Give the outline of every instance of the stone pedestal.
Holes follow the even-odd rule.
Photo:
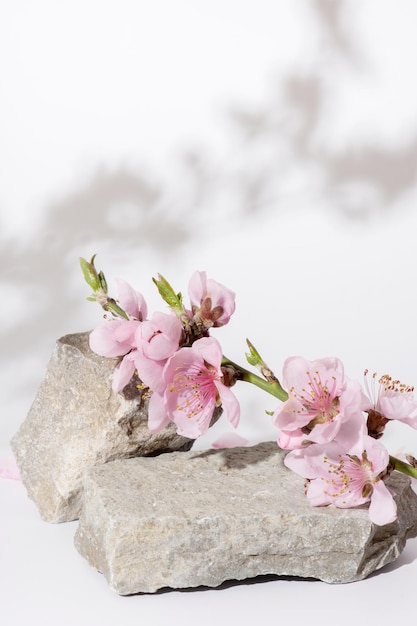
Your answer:
[[[112,375],[118,360],[100,357],[90,350],[88,342],[88,332],[64,336],[58,340],[47,369],[45,377],[26,419],[13,439],[11,445],[25,486],[29,496],[35,502],[43,519],[50,522],[60,522],[78,519],[81,509],[81,482],[84,471],[92,466],[116,459],[133,457],[139,455],[154,455],[175,450],[189,450],[193,441],[177,435],[174,425],[170,425],[160,433],[151,436],[147,426],[147,402],[137,387],[138,379],[134,380],[121,394],[114,393],[111,388]]]
[[[92,468],[84,476],[84,507],[75,541],[77,549],[95,568],[104,574],[111,588],[119,594],[154,592],[164,587],[181,588],[204,586],[215,587],[228,580],[240,580],[266,574],[316,578],[331,583],[342,583],[360,580],[393,560],[400,554],[408,538],[417,536],[417,495],[411,490],[409,478],[394,472],[388,484],[397,493],[398,520],[381,528],[371,524],[366,506],[356,509],[337,509],[332,506],[316,508],[311,506],[304,494],[303,480],[283,465],[284,452],[271,442],[248,448],[215,451],[174,453],[153,458],[140,458],[117,461]]]

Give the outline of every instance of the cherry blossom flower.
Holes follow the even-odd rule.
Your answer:
[[[365,387],[369,400],[367,410],[369,416],[368,423],[376,438],[381,436],[385,425],[388,420],[397,420],[407,424],[416,429],[417,429],[417,401],[413,396],[414,387],[406,385],[397,380],[393,380],[390,376],[386,374],[377,379],[377,373],[372,374],[372,382],[368,385],[368,370],[365,370],[364,376],[365,380]]]
[[[136,369],[132,355],[132,351],[136,351],[135,335],[137,328],[142,323],[137,320],[127,320],[120,318],[108,320],[104,322],[92,331],[89,336],[89,344],[92,351],[101,356],[112,358],[119,356],[123,356],[123,358],[113,372],[112,387],[113,391],[118,392],[122,390],[131,379]]]
[[[146,317],[147,313],[147,308],[145,300],[141,294],[133,289],[127,282],[121,279],[117,279],[118,291],[118,301],[130,319],[118,318],[112,318],[105,321],[91,332],[89,338],[90,349],[101,356],[112,358],[120,356],[124,357],[120,363],[115,369],[112,384],[112,389],[117,392],[122,390],[132,377],[136,368],[131,352],[136,349],[136,331]]]
[[[133,356],[136,368],[143,383],[157,393],[164,391],[163,370],[168,358],[170,357],[178,350],[183,329],[181,322],[176,316],[159,312],[155,312],[151,320],[144,321],[138,328],[135,336],[136,350]]]
[[[286,457],[284,462],[287,467],[308,480],[306,494],[312,506],[324,506],[332,503],[339,508],[351,508],[370,502],[369,515],[372,522],[378,525],[383,525],[394,521],[397,516],[396,504],[389,490],[381,478],[385,475],[389,462],[389,455],[382,443],[365,434],[358,443],[349,451],[335,441],[324,444],[314,444],[305,448],[291,451]]]
[[[343,424],[361,412],[369,404],[358,382],[345,379],[343,365],[338,358],[325,358],[310,362],[301,357],[290,357],[285,361],[283,371],[283,384],[288,390],[289,399],[275,411],[273,418],[274,422],[281,430],[278,440],[278,445],[285,449],[294,449],[310,443],[324,443],[333,440],[339,433]]]
[[[207,328],[213,327],[219,327],[227,324],[231,316],[235,310],[235,293],[212,279],[207,279],[206,272],[196,271],[192,276],[189,282],[188,290],[192,308],[192,313],[195,320]]]
[[[129,319],[125,319],[121,317],[108,319],[91,332],[89,338],[90,348],[99,355],[107,357],[111,357],[122,356],[128,353],[135,345],[135,333],[140,323],[146,318],[147,312],[147,308],[145,300],[141,294],[133,289],[127,282],[119,278],[116,280],[118,287],[118,301],[123,309],[129,317]]]
[[[160,393],[153,392],[149,404],[149,418],[148,425],[151,432],[155,433],[163,428],[171,421],[175,423],[179,434],[194,439],[208,431],[216,406],[222,406],[232,426],[236,427],[239,421],[240,413],[239,403],[233,393],[223,384],[221,366],[222,352],[219,342],[212,337],[198,339],[190,348],[180,348],[166,363],[163,372],[164,391]]]
[[[175,315],[159,312],[155,312],[150,320],[145,321],[137,328],[135,340],[137,345],[142,347],[144,355],[151,359],[160,361],[169,358],[178,349],[183,327],[180,321]]]

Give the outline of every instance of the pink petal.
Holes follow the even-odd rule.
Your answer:
[[[308,437],[301,429],[291,430],[286,430],[282,429],[279,434],[277,439],[277,443],[280,448],[284,450],[292,450],[305,447]]]
[[[134,319],[142,321],[147,318],[147,306],[144,297],[138,292],[133,289],[129,283],[118,277],[116,281],[118,288],[118,299],[123,310]]]
[[[317,507],[321,506],[325,506],[333,502],[329,495],[325,493],[322,482],[318,479],[314,479],[308,483],[307,492],[307,497],[310,504]]]
[[[0,460],[0,477],[6,479],[21,481],[21,476],[14,457],[8,457]]]
[[[296,473],[305,478],[314,479],[319,475],[319,472],[312,461],[310,452],[313,452],[319,447],[315,445],[310,451],[309,448],[296,449],[287,454],[284,460],[284,465]]]
[[[188,291],[190,299],[192,305],[199,306],[207,292],[207,285],[206,272],[202,271],[195,271],[191,277],[189,283],[188,287]]]
[[[204,406],[197,414],[190,418],[183,410],[178,410],[170,411],[172,421],[176,424],[178,434],[192,439],[196,439],[206,433],[210,426],[215,406],[215,402],[214,398],[209,398]]]
[[[220,344],[215,338],[211,337],[207,337],[195,341],[192,347],[193,351],[197,352],[201,356],[204,361],[214,367],[219,375],[221,375],[220,367],[222,358],[222,349]]]
[[[113,391],[117,393],[123,389],[127,385],[131,379],[135,371],[136,367],[134,362],[132,353],[125,356],[118,366],[115,369],[113,373],[112,386]]]
[[[215,385],[219,393],[220,398],[223,409],[227,417],[229,422],[233,427],[237,428],[240,418],[240,405],[236,397],[230,388],[226,387],[224,384],[219,381],[215,381]]]
[[[107,321],[101,324],[90,333],[89,338],[89,344],[92,351],[101,356],[111,358],[124,355],[132,349],[132,340],[134,336],[134,327],[131,326],[131,323],[121,319],[114,319],[116,320]]]
[[[163,377],[163,373],[166,360],[156,361],[145,356],[140,348],[134,352],[134,358],[139,377],[144,384],[149,387],[152,391],[162,393],[166,386]]]
[[[242,447],[247,446],[248,440],[242,437],[235,433],[226,433],[215,440],[212,444],[212,448],[217,449],[229,448]]]
[[[140,326],[136,334],[137,343],[142,347],[144,353],[148,358],[156,360],[163,360],[168,358],[174,354],[178,349],[182,331],[182,325],[179,319],[174,315],[157,312],[153,315],[152,319],[145,322]]]
[[[336,435],[335,439],[339,445],[346,450],[349,450],[355,453],[361,454],[363,450],[363,442],[364,438],[367,433],[367,429],[364,417],[362,413],[359,412],[352,416],[341,424],[340,428]]]
[[[153,392],[149,401],[148,410],[148,425],[149,431],[153,434],[157,433],[167,426],[170,420],[165,409],[163,396],[157,393]]]
[[[207,279],[207,289],[212,301],[212,307],[221,306],[223,310],[223,314],[221,316],[214,324],[214,326],[222,326],[227,324],[236,307],[235,302],[235,293],[223,285],[212,279]]]
[[[397,519],[397,506],[390,492],[382,480],[378,480],[374,485],[369,508],[369,515],[372,522],[377,525],[384,525],[392,522]]]

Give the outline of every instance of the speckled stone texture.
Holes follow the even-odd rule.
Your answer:
[[[165,588],[215,587],[228,580],[241,580],[267,574],[311,577],[331,583],[342,583],[360,580],[395,559],[403,549],[407,539],[417,535],[417,497],[411,489],[409,479],[395,472],[388,483],[397,495],[398,521],[382,527],[372,525],[366,507],[344,510],[328,507],[312,508],[304,494],[303,480],[283,466],[284,453],[273,443],[264,443],[253,447],[214,451],[174,453],[153,458],[139,458],[112,462],[89,470],[84,476],[84,507],[75,539],[76,548],[96,569],[103,573],[112,589],[120,594],[149,593]]]
[[[89,332],[66,335],[58,340],[47,369],[45,377],[26,419],[12,440],[11,445],[25,486],[29,496],[36,504],[43,519],[50,522],[62,522],[79,518],[81,506],[82,475],[87,468],[116,459],[133,457],[139,455],[153,455],[174,450],[189,450],[193,441],[176,434],[175,426],[171,425],[156,435],[151,435],[147,426],[147,400],[143,398],[137,388],[138,379],[124,389],[123,394],[115,394],[111,388],[112,375],[118,359],[102,358],[91,351],[88,342]]]

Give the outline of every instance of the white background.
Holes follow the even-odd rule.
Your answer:
[[[298,353],[310,359],[336,355],[344,361],[347,375],[360,379],[365,367],[416,384],[415,348],[417,344],[416,309],[417,90],[415,76],[417,7],[411,0],[314,0],[153,0],[89,0],[66,2],[17,0],[0,5],[0,181],[1,393],[0,450],[3,457],[9,453],[8,442],[24,418],[35,395],[57,336],[92,328],[102,318],[99,310],[84,299],[90,294],[78,268],[78,257],[98,253],[97,264],[110,281],[121,275],[145,295],[151,311],[160,306],[150,277],[160,272],[185,293],[191,272],[199,268],[237,292],[237,310],[229,326],[216,333],[229,357],[244,364],[245,338],[249,337],[278,375],[285,357]],[[181,622],[184,614],[199,615],[200,624],[236,620],[243,624],[295,614],[305,618],[318,607],[325,624],[328,607],[338,607],[337,620],[348,624],[358,605],[365,614],[377,597],[381,623],[405,616],[412,600],[411,581],[416,576],[414,541],[394,567],[362,583],[340,587],[296,581],[278,581],[212,591],[117,598],[72,548],[73,523],[60,527],[43,524],[19,484],[1,481],[1,608],[9,624],[100,624]],[[243,403],[240,434],[255,442],[277,436],[263,409],[274,409],[274,403],[256,390],[236,390]],[[386,437],[391,453],[402,447],[417,455],[417,434],[393,424]],[[219,424],[200,445],[208,445],[226,425]],[[398,604],[383,590],[396,588]]]

